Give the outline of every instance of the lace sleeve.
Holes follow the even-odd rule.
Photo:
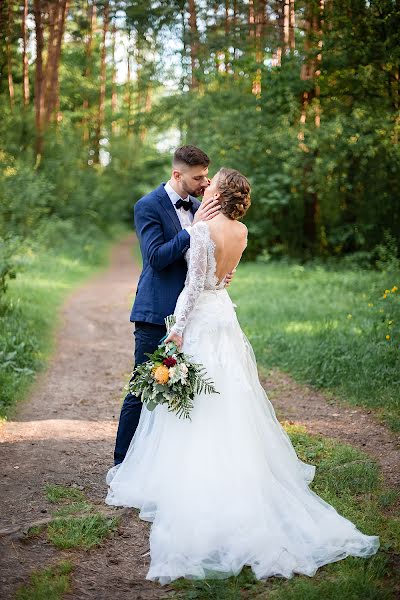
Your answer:
[[[209,237],[208,226],[205,222],[201,221],[191,228],[190,252],[187,278],[186,276],[185,286],[178,300],[175,311],[176,322],[170,331],[181,335],[187,323],[190,314],[196,302],[199,295],[204,288],[207,270],[207,248]]]

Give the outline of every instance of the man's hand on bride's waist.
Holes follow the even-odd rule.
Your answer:
[[[235,271],[236,273],[236,268],[235,268],[227,274],[225,280],[225,288],[229,286],[234,276]]]

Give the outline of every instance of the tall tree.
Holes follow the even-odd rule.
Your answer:
[[[59,68],[65,23],[69,5],[69,0],[60,0],[56,3],[39,0],[34,0],[33,8],[35,23],[36,45],[35,92],[36,134],[36,154],[39,158],[43,152],[43,138],[45,130],[53,116],[58,104],[59,84]],[[46,61],[44,64],[45,34],[47,24],[47,34]]]
[[[103,19],[102,36],[100,62],[100,79],[99,96],[97,118],[95,139],[94,160],[95,163],[99,163],[100,153],[100,141],[104,124],[106,89],[106,54],[107,50],[106,46],[106,42],[109,25],[109,4],[108,0],[105,0],[103,8]]]
[[[87,4],[86,6],[88,27],[87,34],[85,38],[85,63],[83,75],[87,83],[88,84],[92,74],[92,63],[93,41],[96,34],[97,10],[96,3],[92,0],[87,0]],[[89,101],[87,89],[88,85],[86,85],[86,89],[83,93],[84,97],[83,102],[83,114],[82,125],[83,139],[86,143],[89,139],[89,124],[88,126],[89,118],[88,113],[89,105]]]
[[[28,42],[27,22],[28,14],[28,0],[24,0],[24,6],[22,18],[22,40],[23,44],[22,59],[23,81],[23,103],[25,107],[29,104],[30,95],[29,90],[29,70],[27,50]]]
[[[8,81],[9,97],[10,107],[12,111],[14,107],[14,99],[15,95],[12,68],[12,36],[13,12],[14,11],[13,0],[8,0],[7,29],[6,45],[7,59],[7,69]]]
[[[196,5],[195,0],[189,0],[189,17],[190,39],[190,46],[191,68],[191,89],[196,89],[198,86],[198,82],[197,71],[199,64],[199,35],[197,22],[197,18]]]
[[[116,80],[117,76],[116,53],[116,42],[117,30],[115,17],[114,17],[111,30],[112,34],[111,49],[112,47],[112,67],[111,90],[111,121],[112,133],[115,134],[117,130],[117,123],[115,119],[115,115],[117,108],[117,89]]]
[[[309,0],[307,4],[307,9],[305,15],[305,28],[306,32],[305,43],[305,50],[306,58],[302,65],[301,78],[305,81],[310,81],[311,85],[303,91],[301,103],[300,131],[298,135],[300,146],[306,153],[304,161],[304,181],[305,189],[313,188],[309,184],[309,179],[313,164],[316,158],[317,150],[311,151],[306,143],[304,131],[308,113],[311,107],[311,102],[315,99],[313,104],[314,114],[314,123],[316,127],[320,128],[320,106],[319,101],[320,89],[318,81],[322,56],[322,31],[324,0],[313,1]],[[317,192],[314,189],[305,196],[304,213],[304,230],[305,238],[311,246],[315,246],[317,239],[317,231],[320,212],[320,204]]]

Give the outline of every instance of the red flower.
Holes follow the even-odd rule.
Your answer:
[[[163,360],[163,364],[169,368],[175,366],[177,362],[175,358],[171,357],[168,357]]]

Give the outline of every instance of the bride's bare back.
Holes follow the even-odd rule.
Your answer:
[[[236,267],[240,260],[247,243],[247,228],[243,223],[228,218],[221,214],[208,221],[208,225],[210,232],[210,236],[215,245],[216,277],[220,283],[226,275]]]

